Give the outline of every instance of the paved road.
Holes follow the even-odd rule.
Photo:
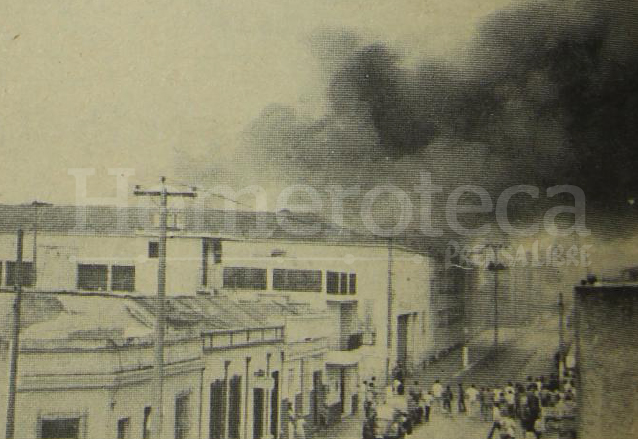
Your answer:
[[[461,382],[467,384],[474,383],[478,386],[501,386],[508,381],[524,382],[528,375],[538,376],[550,374],[553,370],[553,358],[558,342],[555,319],[545,319],[522,330],[502,329],[500,335],[502,341],[500,349],[496,355],[488,356],[477,362],[468,370],[462,370],[460,352],[454,352],[415,374],[409,381],[419,380],[420,385],[427,388],[438,378],[442,383],[451,385],[456,397],[456,383]],[[434,412],[430,423],[417,428],[409,438],[414,439],[485,439],[491,424],[466,415],[454,414],[450,416]],[[361,438],[361,418],[347,420],[314,437],[324,439],[357,439]],[[490,350],[492,342],[492,332],[486,331],[482,336],[472,342],[470,356],[485,356]]]

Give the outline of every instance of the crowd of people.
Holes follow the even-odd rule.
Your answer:
[[[529,437],[541,438],[544,433],[550,430],[556,430],[567,435],[573,435],[575,428],[574,421],[575,415],[576,390],[573,377],[564,380],[561,386],[557,375],[552,375],[548,381],[543,377],[539,377],[535,380],[528,376],[526,384],[509,382],[502,388],[480,388],[476,404],[479,408],[481,418],[493,422],[487,437],[492,439],[497,430],[501,439],[515,439],[519,430],[524,438]]]
[[[478,387],[473,384],[466,387],[461,383],[454,385],[444,385],[437,379],[427,391],[415,381],[407,385],[403,376],[397,376],[392,384],[383,393],[376,390],[374,381],[364,382],[365,392],[364,410],[366,419],[363,428],[363,439],[398,439],[411,434],[414,426],[429,422],[433,412],[445,416],[457,415],[473,417],[491,423],[486,439],[541,438],[544,433],[554,429],[562,433],[560,437],[574,435],[574,415],[576,399],[576,391],[573,374],[567,375],[561,384],[557,375],[553,374],[547,379],[543,377],[528,377],[525,383],[508,382],[502,387]],[[398,398],[405,400],[405,404],[400,404],[393,407],[391,417],[386,414],[381,417],[378,411],[381,405],[387,406],[389,402]]]

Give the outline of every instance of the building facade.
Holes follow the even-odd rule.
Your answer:
[[[360,382],[374,378],[379,386],[385,385],[397,365],[409,370],[463,342],[468,330],[466,310],[472,297],[471,278],[463,272],[449,271],[428,254],[403,247],[392,241],[363,237],[320,223],[322,233],[299,236],[282,226],[276,217],[241,216],[229,219],[218,212],[175,212],[167,236],[166,292],[176,306],[174,320],[193,329],[193,337],[201,337],[201,414],[198,419],[200,437],[220,438],[277,437],[288,432],[285,414],[290,406],[295,414],[306,417],[311,427],[333,422],[361,410]],[[153,212],[132,210],[122,217],[115,208],[86,209],[80,216],[77,209],[52,207],[41,213],[38,230],[25,233],[21,282],[27,292],[47,291],[75,295],[107,295],[133,301],[152,315],[152,307],[146,299],[157,291],[158,241],[153,221],[141,221]],[[20,210],[0,217],[0,289],[15,285],[16,235],[13,231],[29,221]],[[224,302],[233,316],[243,323],[237,329],[231,321],[210,330],[210,301]],[[263,327],[286,327],[285,334],[257,346]],[[256,223],[270,224],[274,229],[265,235],[253,232]],[[247,320],[247,315],[260,324],[254,340]]]
[[[579,438],[590,439],[605,437],[623,439],[638,437],[638,403],[636,397],[638,393],[638,367],[635,362],[638,357],[638,342],[636,336],[638,332],[638,286],[634,283],[619,283],[603,285],[589,285],[575,288],[576,358],[578,385],[578,408]]]

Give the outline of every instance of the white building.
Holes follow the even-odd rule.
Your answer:
[[[227,297],[235,301],[254,300],[258,298],[304,304],[330,316],[332,332],[326,335],[329,349],[326,359],[326,372],[321,381],[328,406],[339,406],[339,416],[351,414],[358,406],[358,383],[375,376],[381,385],[397,363],[410,368],[463,340],[464,297],[453,292],[456,287],[441,281],[440,269],[430,256],[401,247],[389,241],[363,237],[322,222],[309,215],[284,215],[186,210],[172,213],[167,248],[167,295],[174,296],[204,294]],[[47,291],[100,292],[129,295],[153,294],[157,288],[157,230],[153,225],[155,210],[139,209],[52,207],[41,209],[35,244],[29,208],[0,205],[0,262],[2,271],[0,287],[9,287],[13,284],[16,238],[14,231],[19,226],[25,227],[23,283],[27,289]],[[311,404],[299,404],[304,412]]]
[[[19,363],[15,437],[52,438],[81,438],[110,437],[127,438],[148,437],[153,409],[153,325],[155,320],[152,296],[124,297],[107,294],[50,294],[25,292]],[[284,348],[284,326],[271,324],[255,312],[223,297],[188,296],[171,298],[167,304],[167,329],[165,359],[163,438],[193,439],[198,438],[222,439],[279,438],[284,425],[282,401],[299,392],[296,377],[285,374],[294,361],[305,362],[309,375],[324,371],[325,338],[299,340]],[[4,428],[7,398],[8,343],[7,338],[11,319],[3,319],[0,341],[0,427]],[[7,292],[0,294],[0,313],[10,315],[13,297]],[[280,315],[302,318],[303,313],[279,304]],[[301,397],[309,399],[310,387]]]

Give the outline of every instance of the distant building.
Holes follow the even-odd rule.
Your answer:
[[[579,425],[579,438],[588,439],[608,438],[621,439],[632,439],[638,437],[638,347],[638,284],[624,283],[578,286],[575,290],[575,318],[577,343],[576,360],[578,381]]]

